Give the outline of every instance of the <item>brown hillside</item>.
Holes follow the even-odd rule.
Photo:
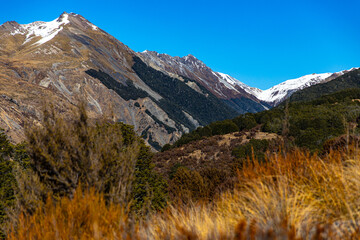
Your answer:
[[[172,149],[164,152],[158,153],[154,156],[154,161],[156,165],[156,169],[168,178],[171,171],[174,166],[183,166],[193,170],[200,171],[204,169],[214,168],[232,172],[235,158],[232,154],[232,150],[237,146],[248,143],[250,139],[269,140],[274,140],[271,142],[282,142],[282,137],[274,133],[268,133],[253,129],[252,131],[244,132],[238,132],[222,135],[214,136],[190,143],[178,148]]]

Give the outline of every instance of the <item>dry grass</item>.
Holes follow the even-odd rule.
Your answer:
[[[74,195],[73,199],[63,198],[56,205],[52,202],[51,197],[48,198],[46,206],[42,209],[38,209],[34,215],[30,216],[20,215],[19,224],[17,231],[10,234],[9,239],[41,239],[45,240],[62,239],[136,239],[136,226],[131,224],[130,220],[125,213],[125,209],[117,205],[111,204],[107,205],[102,195],[98,194],[93,190],[83,193],[79,187]]]
[[[200,203],[189,206],[170,206],[162,213],[154,214],[142,222],[137,227],[131,223],[120,206],[112,205],[106,206],[102,198],[93,192],[87,193],[77,193],[72,200],[64,199],[54,207],[53,203],[48,203],[43,211],[39,210],[34,216],[25,217],[21,216],[19,228],[11,235],[10,239],[97,239],[98,235],[102,239],[121,239],[125,238],[156,239],[359,239],[360,201],[360,168],[359,153],[355,150],[348,154],[332,152],[327,156],[322,158],[299,150],[284,154],[273,155],[267,162],[260,165],[257,161],[249,162],[243,169],[238,171],[239,181],[235,189],[222,195],[219,199],[210,204]]]

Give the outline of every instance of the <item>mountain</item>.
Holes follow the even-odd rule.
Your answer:
[[[27,121],[39,123],[42,115],[42,106],[45,101],[52,105],[61,115],[68,116],[71,112],[81,101],[86,101],[90,118],[98,118],[105,115],[134,126],[136,132],[144,137],[146,141],[156,149],[165,144],[176,140],[183,134],[201,125],[205,125],[211,122],[236,116],[238,112],[231,108],[212,93],[191,79],[173,76],[169,73],[158,71],[142,61],[138,54],[119,41],[78,14],[70,13],[63,13],[60,17],[50,22],[36,22],[28,24],[19,24],[13,21],[7,22],[0,26],[0,127],[7,131],[14,141],[21,141],[24,136],[24,127]]]
[[[179,78],[185,77],[193,80],[197,83],[201,85],[217,97],[225,102],[239,113],[252,112],[256,112],[264,110],[270,107],[267,103],[261,101],[256,97],[256,93],[261,90],[251,87],[226,74],[216,72],[207,66],[200,60],[190,54],[183,57],[173,57],[167,54],[161,54],[154,51],[147,51],[147,50],[138,54],[148,64],[157,70],[168,73]]]
[[[233,118],[242,113],[257,112],[271,108],[296,91],[311,85],[330,80],[344,73],[311,75],[285,82],[265,91],[251,87],[224,73],[215,72],[194,56],[175,57],[151,51],[135,52],[119,41],[78,14],[64,12],[60,17],[50,22],[36,22],[28,24],[22,24],[12,21],[1,24],[0,30],[0,125],[16,143],[24,138],[24,128],[27,122],[41,124],[43,106],[46,102],[67,119],[81,102],[87,103],[89,117],[95,119],[104,115],[134,126],[135,131],[140,135],[155,149],[160,149],[164,144],[173,143],[185,133],[215,121]]]
[[[265,110],[277,105],[294,93],[310,86],[330,81],[346,73],[355,69],[355,68],[334,73],[312,74],[307,75],[294,79],[287,80],[266,90],[262,90],[249,86],[226,74],[214,71],[197,58],[190,54],[181,58],[177,56],[173,57],[167,54],[145,50],[144,52],[138,53],[144,61],[154,68],[180,78],[183,76],[194,80],[199,84],[206,88],[216,96],[226,102],[231,107],[240,113],[251,112],[257,112]]]
[[[349,69],[351,70],[346,70],[334,73],[312,74],[303,76],[299,78],[285,81],[268,89],[263,91],[259,91],[255,92],[255,96],[259,99],[266,102],[271,105],[274,106],[278,105],[281,102],[292,95],[294,93],[305,88],[321,83],[328,82],[350,71],[355,69]]]

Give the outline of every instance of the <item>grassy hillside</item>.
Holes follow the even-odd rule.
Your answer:
[[[359,129],[357,125],[359,120],[360,112],[360,88],[355,89],[349,89],[323,96],[315,100],[303,102],[291,102],[280,106],[270,110],[257,113],[248,113],[230,120],[214,122],[207,126],[201,127],[190,133],[183,135],[173,146],[165,145],[163,151],[172,147],[178,147],[190,142],[210,136],[225,134],[238,131],[249,130],[256,126],[260,126],[262,131],[274,133],[281,135],[287,139],[288,144],[300,147],[305,147],[313,151],[317,151],[321,149],[324,143],[328,140],[349,132],[358,132]]]

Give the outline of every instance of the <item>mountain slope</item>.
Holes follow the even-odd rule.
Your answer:
[[[277,105],[284,100],[289,97],[295,92],[316,84],[331,81],[349,71],[343,71],[335,73],[312,74],[303,76],[296,79],[292,79],[285,81],[266,90],[261,90],[257,88],[251,87],[226,74],[214,71],[208,67],[200,60],[190,54],[183,57],[173,57],[167,54],[161,54],[154,51],[147,50],[138,54],[144,61],[154,68],[178,77],[184,76],[194,80],[198,83],[206,88],[219,98],[226,102],[227,104],[240,113],[251,112],[257,112],[268,109]]]
[[[19,142],[23,137],[23,129],[27,121],[36,122],[41,120],[42,104],[46,101],[52,104],[58,112],[66,115],[81,101],[86,101],[90,118],[97,118],[103,115],[112,116],[117,120],[133,125],[137,133],[142,136],[156,149],[165,144],[176,140],[184,133],[195,128],[201,124],[209,124],[210,122],[236,116],[237,112],[229,107],[211,93],[191,79],[185,80],[181,77],[169,77],[168,73],[160,72],[146,65],[131,49],[78,14],[64,13],[52,22],[36,22],[28,24],[19,24],[15,22],[7,22],[0,26],[0,93],[2,104],[0,108],[0,127],[5,129],[14,140]],[[147,77],[149,72],[157,76],[158,83],[154,85]],[[175,97],[168,93],[172,91],[175,85],[180,93]],[[168,85],[169,81],[173,84]]]
[[[255,93],[262,90],[260,90],[249,86],[228,75],[214,71],[197,58],[190,54],[183,57],[175,57],[165,54],[160,54],[154,51],[146,51],[137,54],[145,61],[145,62],[154,68],[176,77],[185,77],[193,80],[197,83],[205,88],[217,97],[222,100],[235,110],[240,113],[261,111],[271,107],[265,103],[258,100]]]

